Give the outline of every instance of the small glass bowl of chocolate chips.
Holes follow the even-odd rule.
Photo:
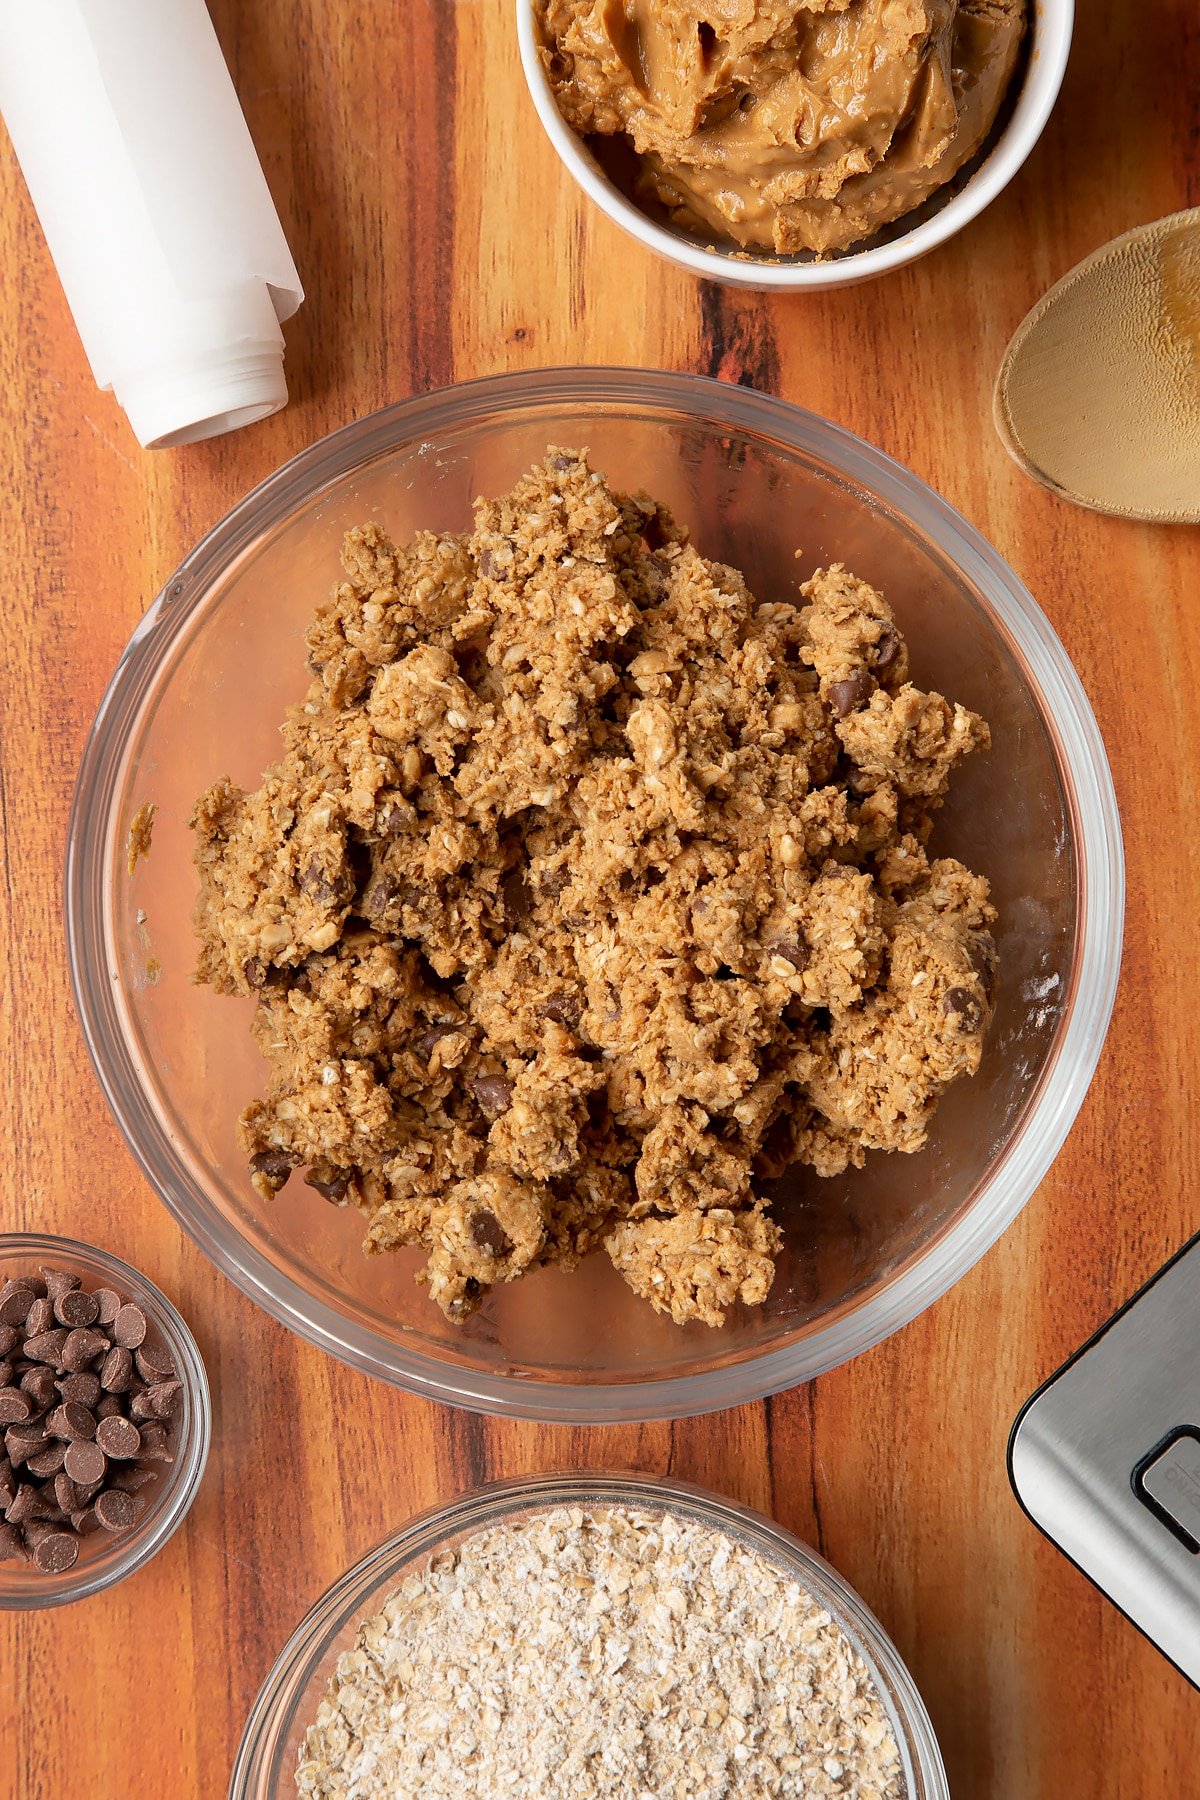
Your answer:
[[[0,1235],[0,1608],[33,1609],[88,1597],[124,1578],[154,1555],[182,1522],[200,1485],[210,1443],[211,1413],[205,1367],[187,1325],[162,1293],[127,1264],[101,1250],[68,1239],[27,1233]]]

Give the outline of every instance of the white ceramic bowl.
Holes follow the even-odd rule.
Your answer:
[[[533,102],[546,132],[567,169],[591,199],[627,233],[658,254],[698,276],[731,286],[760,291],[815,291],[857,284],[915,261],[963,229],[996,198],[1028,158],[1044,128],[1062,85],[1072,37],[1075,0],[1031,0],[1033,33],[1014,107],[991,147],[964,182],[960,176],[913,214],[911,225],[903,219],[877,233],[862,249],[851,250],[827,261],[740,251],[720,251],[654,221],[619,190],[584,143],[562,118],[539,56],[532,0],[515,0],[520,54]]]

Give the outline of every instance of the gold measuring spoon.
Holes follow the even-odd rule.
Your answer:
[[[1078,264],[1039,301],[1017,330],[1005,353],[994,395],[994,417],[1000,437],[1015,460],[1032,478],[1066,499],[1100,512],[1159,522],[1200,522],[1200,208],[1191,208],[1120,236]]]

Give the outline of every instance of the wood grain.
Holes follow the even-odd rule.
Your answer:
[[[0,153],[0,532],[4,617],[0,640],[0,1071],[5,1227],[46,1226],[133,1254],[194,1321],[216,1390],[216,1436],[208,1476],[189,1522],[152,1566],[108,1595],[63,1613],[0,1619],[0,1794],[25,1799],[220,1796],[247,1709],[284,1636],[330,1579],[402,1518],[482,1478],[583,1461],[677,1473],[768,1509],[837,1562],[891,1628],[927,1697],[958,1800],[1133,1800],[1194,1791],[1197,1695],[1024,1521],[1008,1492],[1003,1455],[1010,1420],[1025,1395],[1196,1227],[1200,1180],[1200,942],[1195,931],[1200,805],[1200,534],[1105,520],[1064,506],[1018,476],[990,429],[990,387],[1006,338],[1041,291],[1086,252],[1133,224],[1200,201],[1200,20],[1193,0],[1083,0],[1062,103],[1027,167],[982,220],[920,265],[846,293],[766,299],[704,287],[642,253],[582,202],[541,136],[518,74],[509,0],[213,0],[215,20],[309,293],[289,332],[290,408],[256,429],[174,453],[141,453],[111,397],[95,391],[8,145]],[[188,547],[252,484],[328,429],[417,389],[486,372],[578,360],[691,368],[769,388],[858,431],[917,470],[975,522],[1026,579],[1062,635],[1096,707],[1113,761],[1126,830],[1130,886],[1125,978],[1101,1068],[1070,1142],[1017,1226],[949,1296],[892,1341],[805,1389],[713,1419],[590,1432],[477,1420],[402,1395],[339,1366],[258,1313],[181,1236],[135,1171],[90,1071],[67,990],[59,896],[72,777],[97,700],[142,609]]]

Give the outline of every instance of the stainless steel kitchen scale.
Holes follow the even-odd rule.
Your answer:
[[[1185,1246],[1026,1403],[1013,1428],[1007,1453],[1014,1492],[1030,1518],[1194,1684],[1200,1686],[1200,1234]]]

